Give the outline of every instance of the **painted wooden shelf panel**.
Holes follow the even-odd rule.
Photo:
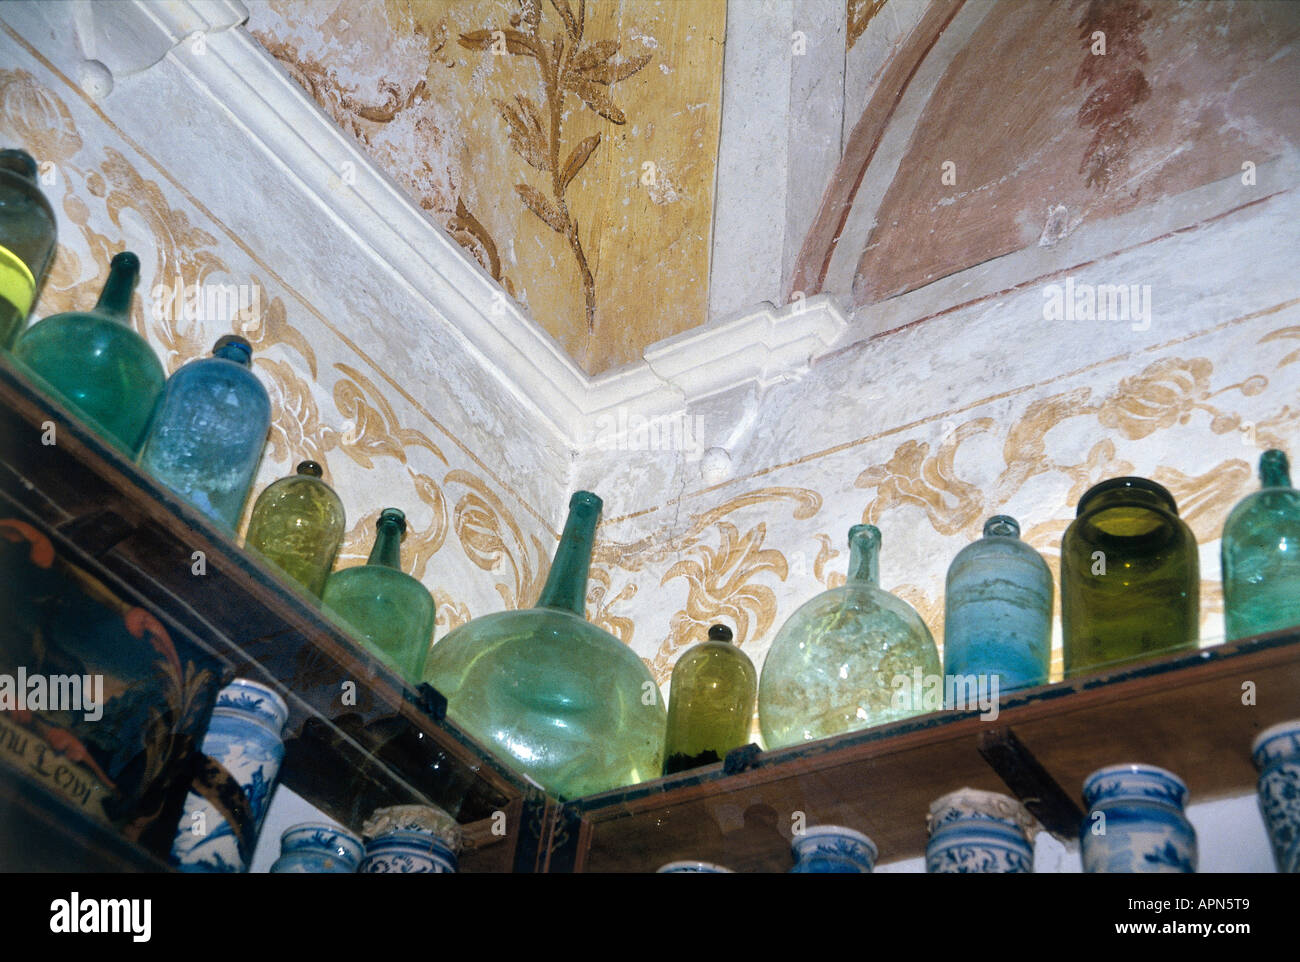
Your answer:
[[[1264,727],[1300,715],[1300,632],[1298,628],[1026,691],[1005,698],[996,719],[983,720],[976,712],[940,712],[862,732],[760,754],[751,769],[725,776],[721,764],[569,803],[561,814],[563,843],[551,846],[550,869],[585,871],[649,871],[676,859],[702,859],[740,871],[786,871],[792,864],[789,846],[795,824],[841,824],[864,831],[879,845],[881,863],[922,855],[926,844],[926,816],[932,799],[964,786],[1019,794],[1063,838],[1075,837],[1082,779],[1104,765],[1133,761],[1152,763],[1176,772],[1188,783],[1193,802],[1252,792],[1257,778],[1250,759],[1251,741]],[[1037,783],[1029,767],[1047,773]],[[1021,752],[998,751],[1010,744]]]
[[[462,870],[510,870],[520,835],[530,786],[448,722],[434,717],[415,690],[353,641],[325,615],[317,601],[279,578],[262,562],[100,440],[79,421],[29,383],[6,356],[0,355],[0,490],[28,522],[77,553],[81,561],[189,631],[239,675],[260,679],[280,690],[290,708],[281,781],[354,831],[375,806],[433,801],[457,815],[466,830],[469,847],[462,859]],[[41,443],[48,422],[55,424],[54,444]],[[506,833],[500,835],[498,811],[505,815]]]

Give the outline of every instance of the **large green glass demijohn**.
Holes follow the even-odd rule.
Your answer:
[[[595,495],[581,490],[571,498],[569,514],[545,588],[535,608],[487,614],[455,629],[433,647],[423,677],[448,699],[448,716],[453,722],[553,794],[572,799],[660,776],[666,715],[656,682],[641,658],[617,638],[585,621],[585,596],[594,535],[603,502]]]
[[[1263,487],[1240,501],[1230,513],[1223,529],[1221,552],[1226,638],[1232,640],[1300,625],[1300,492],[1291,486],[1288,462],[1284,451],[1272,449],[1261,454],[1258,473]]]
[[[323,590],[345,535],[345,514],[343,505],[337,494],[322,478],[323,470],[316,461],[302,461],[294,475],[277,480],[261,492],[253,507],[244,546],[257,552],[312,594],[319,597]]]
[[[671,674],[664,769],[665,775],[721,761],[728,752],[748,743],[757,690],[757,673],[750,659],[734,644],[732,629],[720,624],[710,627],[707,641],[691,648],[678,659]]]
[[[13,347],[13,357],[41,384],[108,441],[134,458],[143,441],[150,419],[165,382],[165,371],[151,347],[130,325],[130,304],[141,266],[136,254],[124,251],[113,258],[108,279],[93,310],[82,312],[69,312],[48,316],[20,334]]]
[[[384,508],[377,522],[376,538],[366,565],[342,569],[330,575],[321,598],[327,609],[369,649],[413,684],[419,683],[431,643],[435,622],[435,602],[426,587],[401,569],[400,544],[406,529],[404,513],[397,508]]]
[[[760,677],[758,700],[761,730],[768,750],[861,729],[920,714],[924,709],[923,691],[942,675],[937,646],[920,616],[909,604],[879,587],[878,562],[881,534],[874,525],[855,525],[849,530],[850,558],[848,579],[843,586],[822,592],[800,607],[781,627],[765,659]]]
[[[0,348],[8,349],[26,321],[54,257],[56,246],[56,222],[52,207],[38,185],[38,166],[35,159],[21,149],[0,149]]]

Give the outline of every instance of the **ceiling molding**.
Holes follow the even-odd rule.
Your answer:
[[[546,331],[529,319],[480,266],[345,134],[246,31],[226,29],[247,16],[236,0],[186,0],[162,4],[131,0],[113,5],[112,17],[93,19],[99,35],[82,45],[100,49],[112,42],[120,46],[118,63],[155,63],[167,53],[245,129],[251,142],[281,167],[363,253],[428,303],[431,317],[448,326],[506,388],[531,404],[575,450],[587,446],[597,417],[620,406],[646,416],[672,413],[695,399],[737,387],[790,378],[831,347],[847,324],[845,314],[825,296],[796,302],[778,312],[766,305],[649,345],[641,361],[590,378]],[[196,31],[207,32],[202,44],[191,43]]]

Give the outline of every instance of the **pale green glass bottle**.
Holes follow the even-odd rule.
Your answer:
[[[678,659],[671,674],[664,770],[665,775],[721,761],[729,751],[748,743],[757,690],[757,673],[751,661],[732,641],[732,630],[724,625],[713,625],[708,632],[709,640],[690,649]]]
[[[258,496],[251,514],[245,544],[268,560],[313,595],[319,597],[324,589],[344,537],[346,524],[343,504],[332,488],[322,480],[323,469],[316,461],[304,461],[299,464],[295,475],[276,480]]]
[[[760,677],[758,701],[761,728],[766,747],[770,749],[828,737],[910,717],[926,710],[923,694],[943,678],[937,648],[919,613],[904,601],[878,586],[878,554],[882,536],[874,525],[854,525],[849,531],[850,557],[848,580],[843,586],[820,593],[797,610],[780,629],[766,657]]]
[[[132,252],[121,252],[112,259],[110,274],[94,310],[54,314],[38,322],[17,336],[12,355],[37,382],[87,422],[102,437],[134,458],[143,443],[149,421],[166,380],[163,367],[147,342],[131,328],[129,315],[131,300],[140,269],[139,259]]]
[[[455,629],[433,647],[423,677],[447,698],[449,719],[555,796],[575,798],[658,777],[661,773],[666,712],[656,684],[645,663],[624,642],[584,620],[586,588],[594,535],[602,504],[596,495],[580,491],[573,495],[565,528],[546,584],[535,608],[487,614]]]
[[[1221,554],[1226,636],[1229,641],[1300,625],[1300,492],[1291,486],[1288,461],[1284,452],[1274,449],[1263,452],[1258,466],[1262,489],[1247,496],[1234,507],[1226,520],[1221,543]]]
[[[384,508],[378,520],[376,539],[366,564],[337,571],[328,578],[322,597],[323,603],[366,647],[413,684],[419,683],[432,640],[435,621],[435,603],[428,590],[417,580],[401,570],[400,545],[406,526],[404,514],[397,508]]]
[[[56,219],[51,206],[38,185],[38,164],[27,152],[15,149],[0,150],[0,348],[8,348],[25,323],[53,260],[56,247]]]

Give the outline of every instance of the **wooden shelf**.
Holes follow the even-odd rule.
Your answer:
[[[983,720],[974,712],[942,712],[831,739],[759,754],[744,771],[728,775],[721,764],[566,803],[546,796],[449,722],[433,718],[419,703],[419,695],[327,619],[316,600],[293,588],[29,384],[0,354],[0,499],[98,576],[187,632],[238,674],[261,679],[281,691],[290,707],[282,782],[353,830],[376,806],[433,801],[457,815],[469,842],[461,860],[462,871],[652,871],[668,861],[690,858],[717,862],[738,871],[785,871],[791,864],[789,845],[797,814],[808,825],[842,823],[872,836],[884,863],[924,853],[926,813],[934,798],[964,786],[1018,794],[1055,834],[1072,839],[1081,813],[1078,797],[1083,777],[1106,764],[1140,760],[1174,770],[1187,781],[1194,802],[1253,791],[1255,781],[1248,748],[1259,730],[1300,714],[1300,628],[1184,654],[1003,697],[997,719]],[[0,800],[34,838],[47,837],[50,867],[78,865],[75,849],[85,840],[88,866],[161,871],[158,860],[93,823],[29,801],[45,791],[16,790],[12,771],[0,779]],[[57,424],[57,444],[39,443],[46,421]],[[13,857],[29,865],[43,846],[32,844]],[[342,682],[356,682],[355,704],[343,704]],[[195,551],[204,552],[206,574],[192,573]],[[1243,684],[1253,683],[1254,704],[1243,704]]]
[[[25,519],[99,577],[138,598],[163,619],[183,627],[240,676],[260,679],[279,690],[290,707],[280,781],[354,831],[373,809],[382,805],[433,802],[454,813],[467,832],[468,846],[461,859],[462,871],[504,871],[535,859],[523,834],[544,807],[527,781],[504,766],[448,721],[435,719],[420,704],[419,693],[361,647],[323,613],[318,601],[288,584],[209,521],[156,482],[36,388],[0,352],[0,493]],[[492,833],[495,812],[506,813],[506,835]],[[56,424],[55,444],[40,442],[47,421]],[[195,552],[202,552],[204,574],[194,574]],[[355,692],[344,698],[344,682],[354,682]]]
[[[1074,811],[1084,777],[1106,764],[1141,761],[1171,769],[1187,782],[1193,803],[1254,791],[1256,777],[1249,754],[1253,737],[1269,725],[1300,715],[1300,629],[1293,629],[1006,696],[996,721],[968,712],[941,712],[861,732],[761,754],[752,769],[724,776],[721,764],[572,802],[563,807],[548,866],[552,871],[649,871],[676,859],[701,859],[746,872],[783,872],[791,866],[790,842],[796,812],[809,824],[841,824],[864,831],[878,844],[881,863],[923,855],[926,842],[926,816],[933,799],[964,786],[1003,792],[1030,779],[990,746],[1019,743],[1033,755]],[[1056,814],[1057,833],[1073,841],[1078,822],[1062,818]],[[1243,685],[1253,682],[1254,704],[1243,704]],[[981,755],[982,746],[1002,773]]]

